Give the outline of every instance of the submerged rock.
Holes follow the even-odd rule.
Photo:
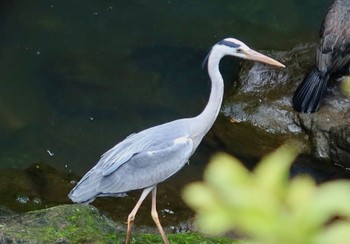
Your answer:
[[[70,183],[73,176],[57,170],[45,163],[36,163],[23,170],[19,169],[0,169],[0,176],[1,180],[0,189],[0,193],[1,205],[5,206],[13,211],[20,212],[35,210],[59,204],[70,203],[67,194],[74,184]]]
[[[287,140],[291,139],[298,141],[305,155],[310,155],[314,158],[326,160],[346,169],[350,167],[350,131],[349,127],[350,117],[350,100],[341,93],[339,84],[335,85],[328,90],[327,96],[318,112],[311,114],[301,114],[292,109],[292,95],[314,61],[315,45],[306,45],[297,47],[289,51],[277,52],[270,55],[286,64],[286,68],[280,69],[254,62],[244,62],[241,69],[237,83],[230,95],[225,100],[221,112],[221,117],[216,124],[213,130],[215,134],[224,144],[229,151],[242,156],[250,156],[259,157],[272,150]]]

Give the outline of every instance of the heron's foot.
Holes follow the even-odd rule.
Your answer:
[[[169,244],[169,241],[161,225],[159,220],[158,213],[156,211],[152,211],[152,213],[151,214],[153,219],[157,226],[160,233],[165,244]]]
[[[129,215],[127,223],[127,228],[126,237],[125,244],[130,244],[131,238],[131,232],[134,221],[135,216]]]

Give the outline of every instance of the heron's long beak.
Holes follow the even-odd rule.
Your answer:
[[[248,49],[250,50],[244,52],[246,60],[247,59],[253,60],[268,64],[275,66],[282,67],[286,67],[283,64],[267,56],[256,51],[252,49]]]

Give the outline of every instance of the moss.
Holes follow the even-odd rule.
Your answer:
[[[170,242],[171,243],[192,244],[192,243],[209,244],[219,243],[222,244],[231,243],[229,244],[236,242],[233,240],[228,238],[222,237],[206,237],[202,235],[195,233],[182,233],[178,234],[173,234],[167,235],[168,238]],[[144,244],[151,243],[162,243],[162,239],[160,235],[154,234],[133,234],[132,237],[131,243],[146,243]],[[124,239],[121,240],[124,241]]]
[[[0,218],[0,235],[15,243],[108,243],[124,243],[125,239],[125,226],[120,226],[103,215],[93,206],[78,205],[62,205],[55,207],[29,212],[19,215],[12,215]],[[170,242],[175,243],[232,243],[232,239],[223,238],[206,237],[202,235],[194,233],[183,233],[168,235]],[[133,233],[131,243],[162,243],[161,235],[155,234]]]

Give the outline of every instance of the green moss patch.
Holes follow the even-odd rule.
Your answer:
[[[0,242],[29,243],[120,243],[124,243],[125,239],[125,226],[120,226],[100,213],[94,206],[74,204],[76,205],[63,205],[41,210],[33,211],[18,215],[10,215],[0,217]],[[207,244],[214,243],[232,243],[232,239],[208,237],[194,233],[183,233],[179,234],[172,234],[168,235],[170,243],[203,243]],[[155,234],[133,233],[131,243],[162,243],[161,235]]]

